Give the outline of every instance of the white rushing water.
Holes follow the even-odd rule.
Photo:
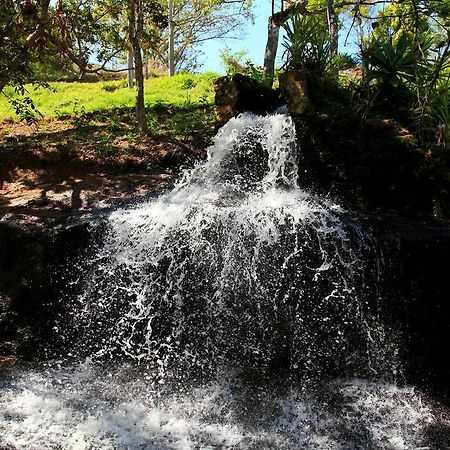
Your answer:
[[[239,360],[269,367],[283,364],[302,371],[312,371],[315,377],[319,371],[358,365],[375,372],[385,359],[384,334],[372,305],[364,272],[364,260],[370,238],[334,204],[299,189],[295,129],[290,116],[277,115],[262,117],[245,114],[233,119],[220,130],[208,152],[207,161],[184,173],[174,190],[141,205],[112,213],[108,220],[106,233],[92,261],[82,261],[88,268],[83,292],[74,307],[74,317],[83,335],[82,347],[88,342],[98,354],[124,354],[136,359],[150,360],[163,376],[174,362],[203,370],[207,367]]]
[[[79,365],[14,371],[1,383],[2,393],[0,400],[0,441],[4,448],[27,449],[252,449],[391,449],[440,448],[430,446],[429,433],[436,420],[429,405],[425,404],[420,395],[411,388],[400,388],[390,384],[357,379],[339,379],[306,391],[287,383],[256,377],[242,379],[232,372],[222,371],[213,379],[180,384],[155,390],[144,371],[132,366],[100,366],[87,363]]]
[[[208,160],[183,173],[174,190],[134,207],[115,211],[108,217],[102,241],[75,269],[74,284],[81,294],[71,303],[68,315],[56,326],[70,344],[70,359],[32,367],[18,366],[5,372],[0,381],[0,448],[139,449],[288,449],[299,448],[336,449],[381,448],[392,449],[427,448],[429,427],[436,421],[431,408],[414,389],[393,384],[397,368],[395,343],[383,328],[377,307],[378,296],[375,283],[378,272],[370,237],[339,206],[299,189],[294,124],[286,114],[261,117],[245,114],[232,120],[220,130],[208,152]]]

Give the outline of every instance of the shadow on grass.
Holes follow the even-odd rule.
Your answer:
[[[167,150],[172,153],[191,155],[201,153],[209,142],[214,131],[213,113],[212,108],[196,105],[185,107],[177,107],[156,105],[147,111],[150,132],[148,137],[140,138],[135,122],[133,108],[120,108],[102,112],[85,114],[65,120],[65,128],[61,130],[61,122],[55,123],[53,130],[51,124],[43,131],[38,130],[31,134],[17,134],[13,136],[0,137],[0,178],[5,179],[9,171],[17,167],[24,168],[45,168],[62,163],[69,164],[74,167],[83,166],[110,167],[116,165],[123,169],[124,159],[128,159],[128,163],[135,157],[135,162],[139,166],[158,161],[156,153],[160,150]],[[176,158],[171,161],[166,157],[168,165],[177,165],[180,161]]]
[[[156,139],[162,139],[167,141],[201,146],[205,146],[209,143],[214,131],[215,122],[213,106],[208,104],[187,103],[181,106],[177,106],[163,103],[157,103],[146,106],[147,121],[151,138]],[[113,133],[128,131],[130,137],[138,134],[134,112],[134,108],[116,108],[106,111],[90,112],[71,118],[72,124],[81,131],[88,130],[92,122],[105,124],[108,130]]]
[[[190,159],[196,159],[204,155],[204,150],[214,131],[213,109],[197,105],[178,107],[156,105],[148,109],[150,134],[143,138],[139,135],[135,122],[133,108],[121,108],[103,112],[87,113],[64,120],[44,121],[32,128],[21,125],[12,125],[9,134],[0,135],[0,189],[4,189],[1,197],[0,208],[3,212],[29,213],[35,215],[39,211],[46,215],[52,215],[58,211],[76,209],[82,204],[88,207],[90,203],[79,198],[88,192],[106,199],[131,194],[139,189],[151,188],[162,180],[157,179],[160,174],[171,175]]]

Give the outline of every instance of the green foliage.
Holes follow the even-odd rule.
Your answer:
[[[406,81],[414,82],[417,69],[417,48],[411,41],[407,34],[404,32],[396,42],[391,36],[388,40],[380,39],[374,40],[367,51],[367,56],[365,60],[367,70],[365,74],[368,80],[378,80],[385,84],[389,84],[395,87]]]
[[[114,92],[122,87],[121,86],[121,85],[116,82],[106,82],[108,83],[104,83],[101,87],[101,89],[107,92]]]
[[[163,167],[157,164],[151,163],[149,164],[148,164],[146,168],[149,173],[157,173],[155,174],[166,173],[170,174],[174,173],[174,170],[172,168],[168,167]]]
[[[248,50],[242,50],[234,53],[227,47],[219,53],[219,55],[221,62],[224,67],[227,76],[232,76],[238,73],[244,73],[248,54]]]
[[[40,115],[25,87],[25,83],[40,84],[43,88],[47,85],[38,81],[31,66],[32,61],[39,55],[44,54],[44,38],[49,38],[49,31],[40,26],[39,17],[46,12],[45,8],[41,8],[31,2],[20,3],[13,0],[1,0],[0,5],[0,96],[8,102],[19,118],[28,122],[34,121]],[[4,87],[9,85],[14,95],[7,95],[4,91]],[[41,40],[34,37],[40,36]],[[33,40],[37,41],[31,45]]]
[[[357,67],[358,63],[356,57],[347,53],[341,53],[337,55],[337,66],[339,70],[344,70],[353,68]]]
[[[128,0],[61,0],[61,19],[63,23],[59,33],[59,37],[62,44],[62,55],[78,68],[81,76],[87,73],[98,71],[108,66],[114,58],[123,57],[129,47],[128,30]],[[155,47],[160,36],[160,29],[165,27],[167,23],[166,17],[163,13],[163,8],[159,0],[144,0],[142,13],[145,26],[145,31],[141,38],[141,43],[144,50],[148,52]],[[94,58],[98,65],[94,68],[91,63]]]
[[[386,6],[378,11],[377,19],[373,24],[372,40],[388,41],[391,37],[395,42],[402,36],[406,34],[410,40],[414,40],[419,33],[427,33],[430,29],[430,24],[426,15],[422,14],[418,14],[418,5],[412,1],[391,2],[386,4]]]
[[[438,146],[444,147],[450,150],[450,74],[447,78],[440,80],[437,84],[434,92],[429,111],[431,122],[436,128],[436,142]]]
[[[195,87],[196,83],[194,79],[190,78],[186,78],[188,79],[184,80],[181,86],[181,89],[186,90],[190,90]]]
[[[21,11],[18,2],[11,0],[5,0],[0,3],[0,84],[11,84],[11,86],[22,86],[26,80],[30,80],[34,77],[30,66],[30,62],[32,55],[30,50],[24,46],[25,42],[26,34],[34,24],[26,24],[21,18]]]
[[[182,103],[178,104],[171,104],[161,99],[153,104],[147,104],[147,111],[148,123],[151,134],[167,138],[173,138],[193,141],[197,144],[203,145],[209,138],[214,128],[215,118],[211,102],[206,94],[192,101],[191,95],[187,95]]]
[[[74,70],[67,67],[67,64],[57,57],[48,57],[44,63],[40,61],[33,62],[31,65],[31,69],[33,73],[35,78],[40,81],[48,82],[53,81],[78,81],[79,76]]]
[[[252,63],[249,61],[247,61],[246,66],[246,70],[244,73],[248,75],[252,79],[256,81],[260,84],[263,85],[267,84],[267,82],[264,71],[263,67],[257,66],[256,66]],[[276,75],[273,80],[276,81]]]
[[[29,96],[25,96],[20,98],[11,100],[10,103],[16,114],[21,121],[25,121],[28,123],[32,123],[37,121],[37,116],[43,117],[41,113],[37,110],[33,102]]]
[[[267,82],[263,67],[256,66],[248,59],[243,60],[249,52],[245,50],[239,52],[233,53],[227,48],[221,52],[220,56],[223,64],[226,70],[226,75],[229,77],[239,74],[246,75],[260,84],[264,86]],[[277,73],[275,78],[279,77]]]
[[[283,56],[286,60],[285,67],[305,70],[309,74],[320,76],[325,76],[336,72],[337,66],[336,58],[331,51],[331,48],[326,21],[321,15],[307,16],[295,15],[283,26],[285,31],[284,39],[282,44],[285,50]]]

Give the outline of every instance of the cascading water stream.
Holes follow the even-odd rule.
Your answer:
[[[431,409],[412,388],[399,388],[390,383],[396,368],[394,344],[387,338],[377,311],[377,293],[369,272],[374,255],[370,236],[337,205],[299,189],[295,129],[288,115],[257,116],[243,114],[222,127],[208,151],[207,161],[185,171],[173,190],[134,207],[115,211],[108,218],[101,244],[76,269],[80,294],[70,305],[71,324],[66,319],[57,326],[75,343],[69,358],[39,366],[15,368],[0,383],[0,448],[118,448],[143,449],[236,448],[404,449],[427,445],[426,428],[435,420]]]
[[[98,353],[121,353],[156,364],[163,376],[173,361],[191,368],[246,361],[264,367],[287,365],[292,369],[311,372],[314,377],[323,370],[363,367],[374,367],[384,358],[377,337],[382,336],[366,299],[362,299],[363,260],[368,238],[355,223],[345,219],[339,207],[308,194],[298,187],[298,176],[295,129],[290,117],[283,115],[262,117],[245,114],[223,126],[209,150],[208,161],[185,173],[173,191],[132,209],[115,211],[109,218],[107,232],[82,295],[74,311],[82,331],[86,332]]]

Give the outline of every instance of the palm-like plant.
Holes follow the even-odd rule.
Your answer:
[[[308,16],[294,15],[290,21],[283,26],[285,33],[284,39],[282,44],[285,50],[283,56],[286,60],[285,66],[288,68],[302,69],[311,74],[325,75],[336,68],[336,59],[332,52],[327,29],[324,25],[327,22],[321,20],[315,16]]]
[[[438,80],[432,104],[432,111],[431,115],[437,124],[437,133],[438,145],[441,145],[445,147],[450,147],[450,94],[449,96],[450,88],[450,74],[447,79]]]
[[[367,70],[366,74],[368,81],[375,80],[379,80],[382,84],[397,87],[404,82],[414,82],[419,67],[417,64],[418,46],[413,43],[405,32],[396,41],[392,36],[389,40],[379,39],[372,42],[367,52],[365,60]]]

